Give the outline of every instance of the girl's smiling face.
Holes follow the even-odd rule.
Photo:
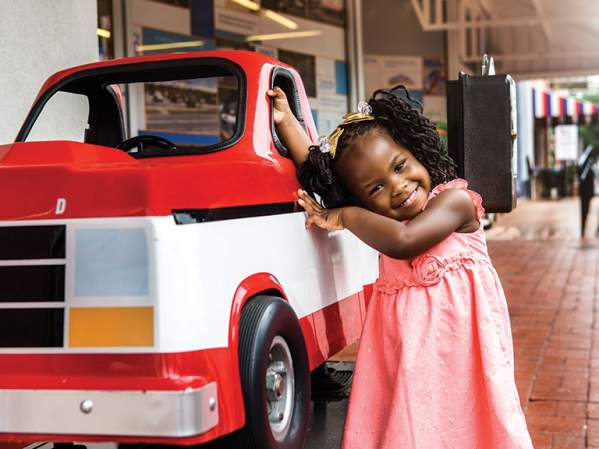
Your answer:
[[[398,144],[385,131],[378,129],[356,139],[340,158],[336,165],[338,174],[342,177],[348,190],[367,208],[382,215],[399,220],[412,219],[422,211],[431,189],[431,183],[430,176],[426,168],[404,147]]]

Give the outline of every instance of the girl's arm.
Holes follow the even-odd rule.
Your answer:
[[[406,224],[360,207],[347,207],[336,209],[325,209],[320,206],[304,191],[300,191],[299,203],[306,211],[308,215],[306,227],[314,225],[330,230],[346,228],[367,244],[387,256],[398,259],[411,259],[424,252],[442,241],[452,233],[456,231],[472,232],[478,228],[478,222],[474,205],[469,195],[465,191],[456,189],[446,189],[430,202],[426,209]]]
[[[290,109],[285,93],[280,88],[275,86],[273,89],[268,91],[267,94],[274,99],[273,106],[274,110],[273,115],[277,133],[283,144],[289,149],[290,155],[296,166],[298,167],[308,158],[309,148],[312,144],[308,136]]]

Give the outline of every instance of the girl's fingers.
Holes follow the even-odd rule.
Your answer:
[[[307,209],[314,210],[317,205],[306,193],[300,190],[298,193],[300,198],[298,200],[298,204],[300,204],[304,209],[309,210]]]
[[[303,201],[310,206],[315,209],[322,209],[314,199],[304,191],[299,189],[298,194]]]
[[[325,229],[328,229],[327,224],[326,210],[321,207],[316,201],[303,190],[299,189],[298,192],[298,203],[304,210],[306,214],[306,224],[305,222],[306,229],[310,229],[315,226]]]
[[[273,97],[281,97],[283,93],[283,91],[277,86],[276,86],[271,89],[267,90],[267,95]]]
[[[312,225],[317,225],[317,223],[314,215],[308,215],[306,219],[306,228],[308,229],[310,229],[314,226]]]
[[[310,204],[303,199],[298,199],[298,204],[308,213],[313,213],[313,209]]]

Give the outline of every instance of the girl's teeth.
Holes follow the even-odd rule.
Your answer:
[[[405,201],[400,204],[400,207],[404,207],[410,204],[411,204],[414,199],[416,194],[416,190],[414,190],[414,191]]]

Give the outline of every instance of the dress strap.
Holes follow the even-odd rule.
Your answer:
[[[477,217],[480,220],[483,216],[485,212],[484,208],[482,204],[482,197],[477,193],[473,191],[468,189],[468,183],[465,179],[457,178],[442,184],[438,184],[430,193],[428,198],[425,204],[425,209],[429,202],[443,191],[449,188],[459,189],[466,191],[471,198],[473,202],[476,209]]]

